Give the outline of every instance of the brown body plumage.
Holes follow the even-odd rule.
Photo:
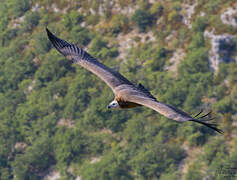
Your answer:
[[[136,103],[127,101],[123,101],[123,99],[117,97],[116,96],[114,100],[117,101],[120,107],[120,108],[125,109],[130,108],[134,108],[142,105]]]
[[[100,78],[111,88],[115,95],[115,99],[109,104],[108,108],[131,108],[139,106],[145,106],[150,108],[165,116],[170,119],[175,120],[179,122],[192,121],[202,124],[220,133],[223,132],[217,128],[215,124],[208,123],[201,120],[209,115],[209,114],[204,115],[199,118],[197,116],[193,117],[175,107],[159,102],[156,98],[152,96],[150,92],[140,84],[137,86],[134,85],[119,73],[109,68],[95,59],[95,58],[82,49],[73,44],[69,43],[64,40],[60,39],[54,35],[46,28],[47,33],[49,39],[56,49],[62,54],[77,64],[92,72]]]

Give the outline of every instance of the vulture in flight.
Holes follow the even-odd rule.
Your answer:
[[[203,121],[211,112],[201,116],[202,111],[193,117],[173,106],[160,102],[144,87],[140,84],[137,86],[134,85],[128,80],[119,73],[109,68],[103,64],[98,61],[98,60],[82,49],[71,43],[69,43],[57,37],[53,34],[46,28],[46,31],[49,39],[55,48],[63,55],[77,64],[92,72],[104,81],[112,90],[115,96],[114,100],[108,105],[108,108],[131,108],[139,106],[145,106],[154,110],[168,118],[179,122],[192,121],[199,123],[208,127],[220,133],[224,133],[219,129],[218,129],[216,124],[208,123],[205,121]]]

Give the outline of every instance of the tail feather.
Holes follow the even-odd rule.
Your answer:
[[[216,131],[221,134],[225,133],[221,130],[217,128],[217,124],[209,123],[207,123],[203,121],[196,119],[191,119],[190,121],[196,122],[206,126]]]
[[[201,109],[201,111],[197,114],[194,116],[192,117],[194,118],[198,117],[203,111],[203,109]]]
[[[207,112],[209,113],[202,115],[204,116],[199,117],[199,119],[201,119],[208,116],[213,112],[211,111]]]

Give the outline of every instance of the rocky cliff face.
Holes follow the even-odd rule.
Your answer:
[[[205,34],[204,32],[205,37],[210,39],[211,46],[211,50],[209,52],[209,57],[211,69],[215,71],[215,72],[218,71],[218,67],[220,63],[226,63],[233,62],[237,62],[237,57],[235,52],[236,44],[235,39],[234,41],[234,36],[227,34],[216,35],[214,34],[214,30],[210,31],[205,31]]]
[[[237,55],[236,51],[237,43],[235,36],[227,33],[220,34],[216,34],[214,28],[210,31],[206,30],[204,34],[206,38],[210,40],[211,46],[211,48],[209,52],[209,56],[210,68],[215,72],[217,72],[220,63],[228,63],[232,62],[237,63]],[[236,28],[237,26],[237,5],[235,5],[235,6],[227,8],[220,16],[222,23],[230,26],[230,28]]]
[[[222,14],[221,15],[221,19],[224,24],[226,24],[237,27],[237,6],[233,7],[231,7],[227,8],[225,12]]]

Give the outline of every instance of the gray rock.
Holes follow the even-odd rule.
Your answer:
[[[221,15],[221,19],[224,24],[232,25],[233,26],[237,27],[237,19],[236,15],[237,11],[237,6],[235,7],[233,7],[227,8],[225,12]]]
[[[209,59],[211,67],[211,69],[215,71],[215,72],[219,70],[218,69],[219,64],[224,62],[226,63],[233,62],[237,62],[237,57],[235,53],[235,50],[237,45],[234,39],[234,36],[227,34],[215,35],[213,29],[211,32],[207,31],[205,31],[204,35],[206,38],[210,38],[211,46],[212,46],[210,51],[209,54]]]

